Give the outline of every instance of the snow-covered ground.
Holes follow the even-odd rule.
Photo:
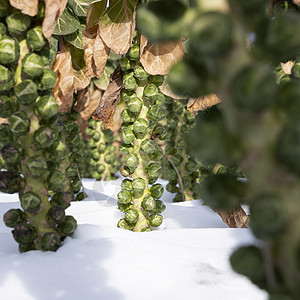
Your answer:
[[[179,300],[267,300],[267,294],[251,283],[248,279],[233,272],[228,261],[231,252],[238,246],[256,242],[249,229],[229,229],[216,214],[198,200],[182,203],[171,203],[172,195],[166,192],[162,198],[168,208],[163,212],[164,222],[158,231],[136,233],[116,228],[116,224],[123,214],[116,209],[116,196],[120,188],[121,179],[104,183],[85,179],[84,184],[89,197],[81,202],[74,202],[66,212],[78,220],[78,229],[72,238],[66,238],[63,246],[56,252],[46,252],[32,251],[20,254],[17,249],[17,244],[13,239],[9,229],[3,223],[2,216],[9,208],[19,208],[17,195],[0,194],[0,300],[53,300],[57,299],[70,300]]]

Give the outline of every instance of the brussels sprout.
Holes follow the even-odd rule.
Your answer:
[[[20,193],[19,196],[21,206],[24,210],[26,212],[34,214],[35,213],[39,210],[41,202],[41,199],[38,194],[37,194],[33,192],[28,192],[24,193]]]
[[[154,152],[156,149],[156,145],[154,141],[149,139],[147,139],[143,141],[140,146],[140,151],[144,154],[148,155],[154,153]]]
[[[185,168],[189,173],[192,173],[196,171],[198,166],[197,167],[197,162],[193,161],[194,160],[190,160],[186,163]]]
[[[128,103],[127,102],[128,108],[132,113],[140,113],[141,110],[143,105],[143,102],[140,98],[136,97],[132,97]]]
[[[60,206],[64,208],[65,209],[69,207],[72,200],[73,201],[74,199],[73,194],[72,194],[68,192],[58,192],[53,195],[50,201],[51,204],[55,206]]]
[[[34,227],[31,225],[23,222],[17,224],[12,232],[13,234],[14,239],[19,243],[22,244],[28,244],[33,242],[36,236],[36,233]]]
[[[27,33],[26,40],[28,47],[33,51],[38,51],[42,49],[46,44],[46,40],[42,32],[42,27],[40,26],[36,26],[28,31]]]
[[[135,134],[141,134],[145,133],[149,126],[149,124],[145,119],[139,118],[134,122],[133,126],[133,130]]]
[[[130,123],[134,122],[136,118],[135,114],[128,109],[124,109],[121,114],[122,120],[123,118],[124,123]]]
[[[143,198],[142,205],[143,209],[149,212],[153,212],[155,208],[156,204],[155,206],[155,201],[153,197],[148,195],[149,196],[147,196]]]
[[[146,183],[144,179],[140,177],[137,177],[139,178],[135,178],[132,182],[132,186],[133,192],[134,197],[137,198],[141,196],[144,192],[146,187]]]
[[[37,96],[38,98],[38,93],[36,84],[31,80],[24,80],[16,86],[14,88],[15,95],[20,103],[20,104],[25,105],[29,105],[36,101]]]
[[[21,111],[17,111],[9,117],[10,130],[14,135],[18,136],[26,134],[29,130],[30,124],[30,120],[25,112]]]
[[[58,231],[64,235],[71,236],[75,231],[77,227],[77,221],[73,218],[75,217],[70,216],[66,216],[63,222],[59,224],[58,225],[57,227]]]
[[[58,110],[58,105],[56,99],[52,96],[42,96],[37,102],[36,106],[38,114],[44,119],[49,119],[57,114]]]
[[[127,103],[131,98],[136,96],[136,94],[132,91],[131,91],[124,89],[122,93],[121,94],[121,100],[122,100]]]
[[[12,88],[14,84],[14,80],[13,73],[7,68],[1,65],[0,66],[0,91],[8,91]]]
[[[107,167],[103,164],[99,164],[97,167],[97,170],[99,174],[103,174],[105,172],[106,168]]]
[[[162,159],[164,154],[162,148],[160,146],[156,145],[155,150],[154,152],[149,155],[149,158],[152,160],[160,160]]]
[[[140,46],[138,44],[134,44],[130,47],[128,55],[131,60],[138,60],[140,57]]]
[[[133,73],[128,73],[130,74],[126,74],[123,78],[123,84],[126,90],[132,91],[133,90],[137,87],[137,84],[135,79],[133,75]]]
[[[166,116],[166,112],[165,111],[161,106],[157,105],[153,105],[149,110],[147,115],[149,118],[150,119],[154,121],[159,121],[163,120]]]
[[[110,152],[112,153],[108,153],[104,155],[104,161],[108,164],[112,164],[116,157],[115,154],[115,152]]]
[[[56,74],[53,70],[49,69],[45,69],[44,68],[43,73],[41,80],[41,86],[42,90],[51,90],[55,84],[57,79]],[[70,117],[73,118],[74,118],[75,115],[75,120],[79,119],[78,118],[78,114],[80,114],[76,112],[72,112],[71,114],[70,112]]]
[[[160,176],[161,170],[161,164],[159,163],[150,163],[147,168],[148,175],[151,177],[156,177]]]
[[[122,190],[126,190],[131,191],[132,189],[132,180],[130,179],[124,179],[121,184],[121,186]]]
[[[163,212],[166,208],[166,207],[161,200],[155,200],[155,207],[154,212],[158,214]]]
[[[0,191],[6,193],[12,194],[18,192],[20,192],[23,188],[24,184],[24,180],[21,176],[14,173],[10,171],[0,171]],[[12,170],[15,172],[16,167],[13,163],[12,166]],[[6,165],[6,168],[10,167],[8,166],[10,165]]]
[[[9,117],[12,114],[17,110],[17,106],[16,102],[14,98],[3,95],[0,95],[0,117],[5,118]]]
[[[74,193],[78,193],[81,189],[82,185],[81,181],[77,176],[77,178],[72,180],[71,183],[71,187]]]
[[[121,134],[121,136],[123,143],[128,144],[132,144],[135,140],[136,138],[133,132],[134,131],[127,129],[129,130],[124,130]]]
[[[152,132],[152,136],[155,138],[157,138],[161,140],[165,140],[166,139],[166,135],[167,133],[164,127],[160,124],[156,124],[153,129]],[[168,121],[169,123],[169,120]]]
[[[121,58],[119,62],[122,70],[123,72],[126,71],[130,70],[132,68],[130,60],[126,57],[122,57],[124,58]]]
[[[29,157],[27,161],[26,162],[26,167],[33,178],[38,178],[44,175],[48,168],[47,165],[46,159],[41,155],[36,155]]]
[[[161,215],[157,214],[152,214],[149,218],[149,222],[150,226],[155,227],[157,227],[161,225],[163,220],[163,217]]]
[[[24,213],[22,210],[18,209],[11,209],[5,213],[3,217],[3,220],[6,226],[12,228],[13,228],[19,223],[20,223],[24,221]]]
[[[55,170],[51,173],[50,173],[47,179],[47,183],[49,187],[49,189],[56,191],[60,191],[64,190],[65,186],[68,184],[68,180],[65,174],[62,172],[58,170]]]
[[[35,53],[27,53],[22,60],[22,73],[30,78],[35,78],[40,77],[43,75],[44,67],[44,63],[42,57],[38,55]]]
[[[128,154],[133,152],[134,151],[133,147],[129,144],[127,144],[121,143],[119,147],[119,149],[120,153],[124,154]]]
[[[126,155],[125,160],[125,164],[130,170],[134,170],[137,166],[139,163],[139,159],[137,155],[133,153],[128,153],[130,154]]]
[[[178,187],[176,186],[177,182],[174,182],[176,183],[169,182],[166,187],[166,190],[171,193],[175,193],[178,192]],[[176,180],[177,179],[177,175],[175,171],[174,170],[175,174],[176,177],[174,178],[173,176],[172,179],[170,179],[168,176],[168,180]]]
[[[159,92],[155,97],[155,104],[161,106],[164,104],[165,100],[165,96],[161,93]]]
[[[129,224],[125,219],[126,218],[122,219],[118,222],[117,227],[120,228],[130,230],[132,229],[134,225]]]
[[[163,195],[164,189],[162,185],[160,184],[155,184],[151,186],[149,190],[152,197],[156,199],[158,199]]]
[[[13,139],[12,133],[11,132],[9,128],[9,124],[0,124],[0,149],[1,149],[3,145],[7,143],[11,140]]]
[[[36,145],[38,149],[43,149],[48,148],[52,145],[55,140],[55,136],[51,129],[45,126],[41,126],[39,129],[34,132],[33,141],[35,145]]]
[[[126,190],[121,190],[118,194],[117,196],[118,200],[119,203],[124,204],[129,204],[132,200],[132,195],[130,191]]]
[[[137,221],[139,217],[139,214],[137,210],[134,209],[130,209],[125,212],[125,220],[130,224],[135,224]]]
[[[6,37],[2,37],[4,38],[0,39],[0,64],[6,65],[11,64],[15,62],[19,59],[20,51],[18,42],[14,38]]]
[[[147,79],[149,76],[149,75],[144,69],[142,66],[136,65],[134,68],[134,75],[137,79],[142,81]]]
[[[47,214],[50,220],[54,222],[56,225],[56,223],[60,223],[64,220],[65,216],[65,211],[63,207],[59,206],[54,206],[49,209]]]
[[[78,193],[75,199],[75,201],[81,201],[85,198],[89,196],[85,193],[81,192],[79,193]]]
[[[23,159],[24,155],[24,150],[21,145],[18,144],[13,142],[9,142],[2,147],[1,151],[1,155],[4,160],[5,160],[6,164],[16,165],[17,164]]]
[[[156,85],[154,84],[150,84],[146,86],[144,90],[143,95],[146,99],[152,100],[156,99],[155,98],[159,92],[159,91]]]
[[[49,251],[55,251],[61,246],[61,242],[60,235],[54,232],[48,232],[44,234],[42,238],[41,243],[43,249]]]
[[[179,166],[182,162],[183,161],[183,157],[179,154],[176,154],[172,156],[171,160],[175,166]]]
[[[19,36],[26,32],[30,26],[31,24],[31,17],[27,15],[21,13],[21,12],[17,10],[13,12],[13,13],[6,17],[6,22],[8,30],[11,35]]]
[[[5,0],[0,0],[0,17],[3,18],[1,17],[6,17],[9,11],[10,5],[9,6],[9,1]]]

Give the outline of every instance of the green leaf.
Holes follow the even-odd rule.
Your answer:
[[[71,34],[65,35],[63,36],[64,40],[68,42],[74,46],[79,49],[83,49],[82,39],[82,35],[83,29],[84,31],[86,27],[85,24],[81,24],[78,30],[75,32]]]
[[[90,5],[96,1],[90,0],[68,0],[68,4],[72,9],[75,14],[79,17],[85,17],[89,8]]]
[[[80,22],[78,18],[70,9],[66,8],[63,12],[60,18],[59,18],[54,30],[53,34],[60,35],[65,35],[70,34],[77,31],[77,28],[78,30],[80,26]]]
[[[72,66],[74,70],[84,70],[85,68],[84,51],[82,50],[71,46],[70,49],[72,60]]]
[[[116,23],[120,23],[124,21],[130,21],[131,18],[135,10],[135,8],[138,2],[138,0],[111,0],[110,3],[109,8],[108,8],[106,13],[111,22]]]
[[[107,65],[106,65],[102,76],[98,79],[94,79],[93,82],[96,86],[98,88],[102,90],[106,90],[106,89],[109,84],[111,74],[114,72],[115,68],[111,63],[107,63]]]

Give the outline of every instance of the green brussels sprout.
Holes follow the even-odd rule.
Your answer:
[[[94,171],[92,173],[92,178],[95,178],[97,180],[101,180],[101,174],[98,173],[100,172]]]
[[[133,171],[137,166],[139,163],[139,159],[137,155],[133,153],[128,153],[130,154],[127,154],[125,158],[125,162],[124,162],[127,167],[131,170]]]
[[[124,109],[121,114],[122,120],[123,118],[124,123],[131,123],[135,121],[136,119],[136,118],[135,114],[128,109]]]
[[[2,157],[4,160],[6,164],[16,165],[17,164],[23,159],[24,155],[24,150],[21,145],[18,144],[13,142],[9,142],[3,146],[0,152]]]
[[[49,220],[50,220],[56,224],[56,223],[60,223],[64,220],[65,216],[65,209],[63,207],[59,206],[54,206],[50,208],[47,213]]]
[[[155,97],[155,104],[161,106],[164,104],[165,100],[165,96],[161,93],[159,92]]]
[[[262,194],[253,199],[251,203],[250,210],[251,217],[250,221],[250,225],[253,232],[258,238],[263,238],[276,235],[283,231],[288,222],[284,200],[276,194]]]
[[[27,15],[21,13],[21,12],[17,10],[13,12],[13,13],[6,17],[6,22],[8,30],[10,34],[15,36],[19,36],[26,32],[29,28],[31,24],[31,17]]]
[[[49,80],[48,83],[49,86],[52,79],[51,87],[50,87],[51,89],[54,85],[56,81],[56,73],[50,69],[45,69],[44,72],[42,79],[42,83],[45,75],[45,71],[52,71],[50,72],[46,72],[46,79]],[[69,115],[71,120],[73,121],[77,121],[80,116],[80,112],[74,111],[76,110],[71,110],[70,114]]]
[[[50,173],[47,179],[47,183],[49,187],[49,189],[56,191],[62,191],[67,184],[68,184],[68,180],[65,174],[62,172],[58,170],[54,170],[54,171]]]
[[[21,176],[14,173],[12,172],[15,172],[16,167],[13,163],[12,165],[12,170],[14,171],[0,171],[0,191],[5,193],[12,194],[18,192],[19,192],[23,189],[24,185],[24,180]],[[9,165],[5,167],[7,168],[10,166]]]
[[[147,195],[149,196],[144,197],[141,206],[142,204],[143,209],[149,212],[153,212],[155,208],[155,199],[151,196]]]
[[[125,216],[124,217],[126,221],[130,224],[135,224],[137,221],[139,217],[139,214],[137,210],[133,209],[130,209],[125,212]]]
[[[27,53],[22,60],[22,73],[29,77],[30,78],[35,78],[40,77],[43,75],[44,67],[44,63],[42,57],[35,53]]]
[[[125,212],[130,208],[132,204],[131,203],[125,204],[119,203],[118,201],[117,206],[117,207],[120,211]]]
[[[120,228],[130,230],[132,229],[134,225],[129,224],[125,219],[126,218],[122,219],[118,222],[117,227]]]
[[[33,226],[29,224],[23,222],[17,224],[12,232],[13,234],[14,239],[19,243],[22,244],[28,244],[33,242],[36,236],[36,232]]]
[[[161,140],[165,140],[166,139],[166,135],[167,133],[164,127],[160,124],[156,124],[153,129],[152,132],[152,136],[155,138],[157,138]],[[168,121],[169,123],[169,120]]]
[[[30,174],[33,178],[38,178],[44,175],[48,168],[46,159],[41,155],[36,155],[29,157],[27,161],[26,162],[26,167]]]
[[[149,124],[145,119],[139,118],[133,123],[133,130],[135,134],[141,134],[145,133],[148,127],[149,127]]]
[[[123,90],[122,94],[121,95],[121,100],[122,100],[127,103],[132,97],[136,97],[136,94],[132,91],[127,90]]]
[[[20,104],[25,105],[29,105],[35,102],[35,101],[38,96],[37,85],[31,80],[24,80],[16,86],[14,88],[15,95],[20,103]]]
[[[9,1],[5,0],[0,0],[0,17],[3,18],[1,17],[6,17],[8,15],[9,9],[10,8]]]
[[[64,220],[64,221],[59,224],[58,224],[57,228],[60,233],[64,235],[71,236],[72,236],[75,231],[77,227],[77,222],[74,217],[70,216],[66,216]]]
[[[185,169],[190,173],[192,173],[196,171],[198,167],[197,161],[196,163],[195,161],[190,159],[187,163],[186,162]]]
[[[150,226],[155,227],[157,227],[161,225],[163,220],[163,217],[161,215],[157,214],[152,214],[151,216],[150,214],[149,221]]]
[[[179,154],[176,154],[172,156],[171,159],[171,160],[175,166],[179,166],[182,162],[183,161],[183,157]]]
[[[127,130],[122,131],[121,136],[123,143],[128,144],[132,144],[135,140],[136,138],[132,130],[127,129]]]
[[[179,188],[175,185],[177,185],[177,182],[176,181],[173,183],[174,182],[169,182],[166,186],[166,190],[171,193],[174,193],[178,192]],[[173,176],[172,179],[170,179],[168,176],[168,180],[174,180],[175,180],[177,179],[177,175],[175,171],[174,170],[176,177],[174,178]]]
[[[150,177],[159,177],[161,172],[161,164],[159,163],[150,163],[147,168],[147,172]]]
[[[93,133],[92,136],[93,140],[96,142],[100,140],[101,136],[100,132],[97,132],[97,131]]]
[[[7,227],[13,228],[19,223],[23,222],[24,220],[24,212],[20,209],[10,209],[4,214],[3,219],[4,222]]]
[[[136,65],[134,68],[134,75],[137,79],[142,81],[147,79],[149,76],[149,74],[145,71],[143,67],[139,65]]]
[[[181,192],[182,191],[178,191],[173,199],[173,202],[180,202],[184,201],[184,198]]]
[[[135,178],[132,182],[132,186],[133,192],[134,197],[137,198],[141,196],[144,192],[146,187],[146,183],[144,179],[140,177],[137,177],[139,178]]]
[[[255,246],[243,246],[238,249],[234,251],[230,258],[230,262],[233,270],[240,274],[244,275],[250,278],[252,282],[259,286],[259,287],[263,288],[267,286],[266,282],[265,269],[264,258],[261,250]]]
[[[130,191],[126,190],[121,190],[118,194],[117,196],[118,200],[119,203],[124,204],[129,204],[132,200],[132,195]]]
[[[150,139],[147,139],[143,141],[140,146],[140,150],[143,154],[148,155],[154,153],[156,149],[156,145],[154,141]]]
[[[42,32],[42,27],[40,26],[36,26],[28,31],[27,33],[26,40],[28,47],[33,51],[38,51],[42,49],[46,44],[47,42]]]
[[[120,172],[123,177],[127,177],[131,174],[131,170],[126,166],[123,165],[122,167],[121,165]]]
[[[42,118],[46,120],[51,118],[57,114],[58,110],[58,104],[54,96],[43,96],[37,101],[36,108],[38,113]]]
[[[13,38],[7,37],[6,36],[1,39],[0,40],[0,64],[6,65],[11,64],[15,62],[19,59],[20,51],[18,41]]]
[[[162,148],[160,146],[156,145],[155,150],[154,152],[149,155],[149,158],[152,160],[160,160],[162,159],[164,154]]]
[[[166,178],[170,181],[177,181],[178,176],[175,170],[173,169],[170,169],[166,170]],[[170,186],[168,184],[166,187],[169,192],[173,193],[177,192],[177,187],[175,188],[170,187],[174,185],[171,184]],[[176,187],[176,184],[175,185]]]
[[[163,84],[164,80],[164,75],[151,75],[149,78],[150,82],[156,85],[157,86],[161,86]]]
[[[137,88],[137,83],[133,75],[133,73],[128,73],[130,74],[126,74],[123,78],[123,84],[125,88],[125,89],[130,91],[135,90],[136,86]]]
[[[143,105],[143,102],[140,98],[136,97],[132,97],[128,103],[127,102],[128,108],[132,113],[140,113],[141,110]]]
[[[48,127],[44,126],[42,126],[34,132],[33,141],[35,145],[38,149],[43,149],[48,148],[54,143],[55,139],[55,135],[53,131]]]
[[[66,170],[67,176],[69,177],[73,177],[77,176],[77,169],[73,164],[69,166]]]
[[[153,120],[154,121],[159,121],[163,120],[166,116],[166,113],[163,107],[160,106],[155,104],[156,105],[152,105],[149,110],[147,115],[149,119]]]
[[[106,169],[106,168],[105,164],[99,164],[97,167],[97,169],[98,173],[102,175],[105,171]]]
[[[65,209],[69,207],[72,200],[73,202],[74,198],[74,197],[72,193],[66,192],[56,192],[51,198],[50,203],[54,206],[59,206],[64,208]]]
[[[78,193],[74,201],[81,201],[85,198],[89,196],[85,193],[81,192],[79,193]]]
[[[134,60],[138,60],[140,57],[140,46],[137,44],[133,44],[130,48],[128,53],[129,59]]]
[[[166,207],[161,200],[155,200],[155,207],[154,212],[158,214],[163,212],[166,208]]]
[[[17,105],[15,99],[16,98],[9,97],[4,95],[0,95],[0,117],[5,118],[9,117],[12,114],[17,110]]]
[[[92,155],[93,159],[97,161],[100,157],[100,152],[99,154],[98,149],[94,149],[92,152]]]
[[[14,138],[10,130],[9,125],[10,124],[6,124],[2,123],[1,125],[0,123],[0,149],[1,149],[3,145],[7,143]]]
[[[1,92],[5,91],[9,91],[13,86],[14,84],[14,80],[13,73],[7,68],[1,65],[0,66],[0,90]]]
[[[36,250],[36,248],[34,242],[30,242],[32,243],[24,244],[19,244],[18,249],[20,253],[22,253],[27,252],[32,250]]]
[[[182,176],[183,187],[186,188],[190,187],[192,183],[191,180],[190,176],[184,176],[183,178]]]
[[[19,193],[19,197],[21,205],[21,206],[24,210],[26,212],[33,214],[37,212],[40,209],[41,199],[38,194],[30,191],[29,192],[23,193]]]
[[[61,241],[60,237],[57,233],[53,232],[48,232],[44,234],[41,241],[42,248],[47,251],[56,251],[61,245]]]
[[[122,190],[126,190],[131,191],[132,189],[132,180],[130,179],[124,179],[121,184],[121,186]]]
[[[155,184],[151,186],[149,190],[152,197],[156,199],[158,199],[163,195],[164,189],[162,185],[160,184]]]
[[[119,149],[120,153],[124,154],[128,154],[133,152],[134,150],[133,146],[129,144],[127,144],[121,143],[119,147]]]
[[[126,71],[130,70],[132,68],[130,60],[126,57],[122,57],[124,58],[121,58],[119,62],[122,70],[123,72]]]
[[[56,82],[57,77],[56,74],[53,70],[49,69],[45,69],[44,68],[43,73],[41,80],[41,86],[42,90],[51,90],[55,84]],[[71,112],[70,115],[70,117],[78,119],[78,112]]]
[[[116,158],[115,152],[110,152],[112,153],[108,153],[104,155],[104,161],[108,164],[112,164]]]
[[[30,125],[30,120],[25,112],[21,111],[17,111],[9,117],[9,121],[10,129],[13,134],[17,136],[20,136],[25,134],[29,131]]]
[[[155,98],[159,92],[159,91],[156,85],[154,84],[150,84],[146,86],[143,92],[143,95],[146,99],[151,100],[155,100]]]

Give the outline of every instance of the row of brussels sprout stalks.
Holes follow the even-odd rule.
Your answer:
[[[81,143],[81,148],[83,152],[83,159],[78,165],[81,173],[83,177],[88,178],[94,178],[97,180],[112,180],[117,178],[116,173],[120,170],[121,163],[117,154],[117,150],[113,143],[115,139],[113,132],[109,129],[104,129],[101,121],[90,119],[88,122],[88,126],[85,133],[89,138],[82,138]]]
[[[199,168],[200,164],[189,154],[186,138],[191,129],[196,125],[195,116],[187,108],[187,100],[176,100],[165,96],[165,106],[167,113],[167,121],[165,126],[167,131],[166,138],[166,146],[164,150],[165,154],[162,165],[163,167],[163,178],[169,181],[166,187],[167,190],[172,193],[177,193],[172,201],[177,202],[191,200],[196,198],[195,191],[196,186],[199,182]]]
[[[155,143],[155,139],[165,139],[165,130],[158,122],[165,118],[166,114],[163,106],[165,98],[163,94],[159,92],[158,86],[162,84],[163,80],[163,76],[158,75],[154,76],[150,76],[145,71],[139,61],[140,53],[140,46],[136,40],[132,45],[127,55],[120,60],[120,64],[123,72],[123,83],[125,88],[120,98],[125,102],[127,106],[122,112],[123,123],[121,127],[121,134],[122,142],[119,149],[124,156],[124,164],[120,170],[122,175],[129,178],[124,179],[121,185],[121,190],[118,194],[118,208],[125,214],[123,219],[118,222],[118,227],[140,232],[141,231],[150,231],[152,227],[157,227],[161,225],[163,218],[160,213],[166,208],[160,199],[164,190],[161,184],[155,183],[161,174],[161,160],[163,156],[163,151],[161,147]]]
[[[40,22],[40,15],[32,18],[9,6],[8,1],[2,2],[7,6],[4,10],[0,9],[0,108],[0,117],[8,118],[8,124],[0,124],[1,155],[5,163],[5,170],[1,171],[1,191],[11,193],[18,192],[20,201],[21,209],[10,209],[4,216],[4,221],[7,226],[12,228],[13,237],[19,244],[19,251],[40,250],[57,250],[66,236],[71,236],[75,231],[77,224],[73,217],[65,215],[65,210],[74,198],[74,193],[80,190],[80,182],[75,164],[77,157],[70,150],[74,150],[79,142],[79,128],[70,118],[68,114],[58,114],[58,105],[51,92],[56,80],[56,75],[50,68],[50,64],[55,55],[55,42],[51,49],[42,33]]]

